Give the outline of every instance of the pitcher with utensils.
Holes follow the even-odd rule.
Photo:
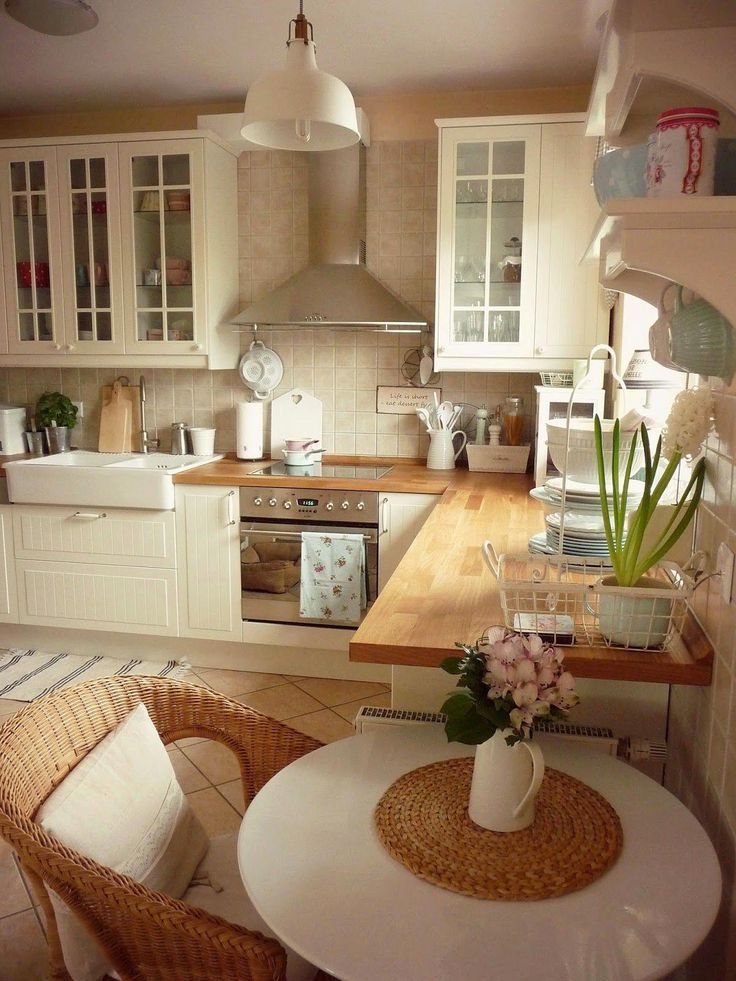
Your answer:
[[[430,437],[430,445],[426,463],[427,469],[450,470],[455,468],[455,462],[465,446],[468,436],[461,430],[452,430],[462,413],[462,406],[447,401],[440,403],[435,393],[434,401],[416,410],[419,418],[425,426]],[[462,437],[458,447],[454,441],[457,436]]]

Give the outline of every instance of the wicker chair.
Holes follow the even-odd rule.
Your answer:
[[[284,981],[287,955],[279,942],[148,888],[65,847],[33,821],[38,808],[76,764],[140,702],[144,702],[164,744],[187,737],[202,737],[220,741],[234,752],[239,762],[246,805],[275,772],[322,744],[230,699],[200,687],[160,678],[120,677],[88,682],[31,703],[0,728],[0,834],[15,850],[45,913],[52,978],[68,980],[53,910],[45,887],[55,890],[76,913],[104,949],[124,981],[208,981],[219,980]]]

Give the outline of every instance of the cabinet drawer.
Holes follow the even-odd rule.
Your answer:
[[[175,547],[174,514],[170,512],[114,509],[77,509],[69,507],[16,506],[13,513],[16,557],[20,559],[47,559],[56,561],[101,562],[116,565],[137,565],[152,568],[175,568]]]
[[[152,634],[177,635],[177,615],[176,574],[173,570],[129,567],[123,568],[107,565],[18,560],[16,564],[18,592],[19,618],[21,623]]]

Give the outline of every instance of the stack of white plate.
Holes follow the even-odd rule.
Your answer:
[[[601,509],[601,499],[598,484],[583,483],[568,478],[565,488],[565,505],[577,508],[581,510]],[[563,477],[559,476],[548,479],[545,484],[543,490],[550,499],[559,501],[562,505],[562,493]],[[627,501],[629,509],[634,509],[638,504],[644,491],[644,482],[639,480],[630,480],[627,495]],[[609,493],[609,507],[611,501],[610,490]]]

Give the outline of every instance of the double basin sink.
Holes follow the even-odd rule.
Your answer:
[[[119,454],[77,450],[72,452],[5,463],[9,500],[15,503],[157,509],[174,509],[173,475],[222,459],[223,454],[208,456],[179,455],[160,453],[143,454],[125,453]]]

